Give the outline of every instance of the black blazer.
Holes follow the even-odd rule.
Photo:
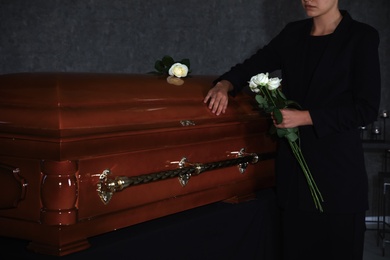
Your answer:
[[[347,12],[342,11],[343,19],[331,36],[323,55],[314,71],[309,87],[303,87],[307,73],[304,69],[304,58],[307,48],[307,43],[312,25],[312,18],[290,23],[268,44],[251,57],[218,78],[217,81],[224,79],[229,81],[234,85],[233,96],[245,86],[253,75],[263,72],[271,72],[281,70],[283,91],[288,98],[299,102],[304,109],[309,111],[314,125],[300,127],[301,148],[313,176],[324,198],[324,210],[328,212],[347,213],[368,210],[368,184],[363,151],[358,127],[368,125],[377,119],[380,100],[380,70],[378,53],[379,39],[378,33],[373,27],[353,20]],[[314,210],[315,208],[305,179],[285,139],[280,141],[276,163],[277,189],[280,205],[284,207],[294,207],[298,206],[302,209]]]

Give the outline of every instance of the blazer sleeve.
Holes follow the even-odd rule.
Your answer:
[[[230,70],[223,74],[213,82],[216,83],[222,80],[226,80],[232,83],[234,89],[229,93],[233,96],[240,92],[244,86],[248,85],[248,81],[252,78],[251,77],[260,73],[272,72],[276,70],[281,69],[282,63],[282,58],[283,54],[279,51],[283,49],[283,45],[286,41],[284,40],[289,33],[289,28],[288,24],[282,31],[267,44],[261,48],[254,54],[250,57],[242,62],[230,68]]]

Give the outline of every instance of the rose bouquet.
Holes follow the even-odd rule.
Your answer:
[[[264,109],[265,112],[273,114],[273,117],[278,124],[282,122],[283,118],[280,109],[287,108],[292,108],[292,107],[300,109],[299,104],[286,98],[280,89],[281,83],[281,79],[277,78],[269,78],[268,73],[260,73],[260,74],[253,76],[249,82],[249,86],[252,92],[256,94],[255,98],[260,108]],[[309,168],[302,153],[299,142],[299,132],[298,127],[292,128],[276,128],[273,124],[270,132],[276,133],[278,137],[285,138],[287,139],[292,151],[300,166],[303,172],[307,182],[315,205],[317,209],[323,212],[322,204],[323,200],[322,196],[313,178]]]

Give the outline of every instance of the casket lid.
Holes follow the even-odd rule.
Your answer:
[[[214,115],[203,101],[216,76],[193,76],[182,79],[174,78],[180,85],[171,84],[167,77],[145,74],[59,73],[17,73],[13,74],[0,75],[0,135],[1,145],[8,148],[2,153],[19,153],[23,147],[30,147],[30,154],[34,154],[38,143],[43,143],[47,146],[53,147],[51,152],[60,154],[56,158],[63,157],[63,149],[78,150],[85,143],[83,139],[96,140],[104,138],[110,138],[119,140],[119,135],[126,136],[133,135],[132,139],[124,139],[136,143],[136,135],[142,132],[145,139],[147,134],[154,133],[155,140],[150,140],[151,144],[158,139],[161,145],[168,145],[168,140],[163,144],[160,137],[155,133],[183,131],[188,124],[193,128],[200,128],[223,129],[225,125],[239,125],[249,121],[265,126],[253,98],[245,94],[241,94],[229,100],[229,105],[226,113],[219,116]],[[210,139],[223,134],[214,129],[204,140]],[[260,130],[238,126],[245,134]],[[184,135],[176,140],[182,142],[186,139]],[[18,146],[9,140],[20,140]],[[21,140],[33,140],[22,145]],[[235,130],[231,130],[230,135],[234,135]],[[48,156],[53,156],[47,151]]]
[[[228,112],[218,117],[210,112],[203,100],[211,86],[215,76],[193,76],[182,79],[175,78],[183,85],[170,84],[165,76],[134,74],[104,74],[82,73],[17,73],[17,74],[0,75],[0,132],[8,132],[24,134],[32,134],[58,137],[111,131],[140,130],[180,126],[181,122],[186,120],[191,121],[197,125],[212,121],[214,123],[230,121],[240,121],[249,116],[258,115],[258,111],[254,111],[253,106],[249,106],[241,101],[247,97],[239,96],[229,103]]]

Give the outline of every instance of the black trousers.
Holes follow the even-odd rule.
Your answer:
[[[364,236],[366,228],[365,223],[365,212],[354,214],[331,214],[315,212],[307,212],[293,209],[281,212],[282,231],[281,240],[282,248],[281,252],[283,260],[358,260],[362,260],[364,247]]]

